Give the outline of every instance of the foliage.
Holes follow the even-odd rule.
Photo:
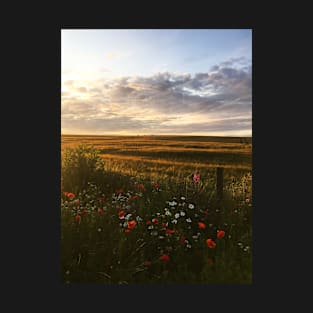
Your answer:
[[[80,145],[74,149],[65,149],[62,153],[61,159],[62,163],[61,174],[62,180],[61,182],[62,190],[69,190],[77,192],[82,189],[86,187],[88,182],[99,182],[103,174],[104,162],[100,155],[98,150],[91,146]]]

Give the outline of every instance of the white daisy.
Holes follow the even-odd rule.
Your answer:
[[[191,223],[193,221],[189,218],[185,220],[187,221],[185,222]]]
[[[175,219],[178,219],[180,216],[180,214],[178,213],[175,214]]]
[[[180,214],[181,216],[185,216],[185,212],[181,211]]]
[[[173,224],[177,224],[177,220],[175,219],[173,220],[172,221]]]
[[[193,204],[189,204],[188,207],[190,209],[194,209],[194,205]]]

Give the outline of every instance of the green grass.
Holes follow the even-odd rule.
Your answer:
[[[197,283],[252,283],[252,232],[251,217],[252,211],[251,198],[251,138],[183,137],[145,136],[141,137],[62,136],[62,161],[61,246],[62,281],[66,283],[144,284]],[[224,198],[220,201],[215,194],[216,166],[220,164],[224,164]],[[80,143],[96,146],[100,154],[84,154],[84,147],[77,154],[73,153]],[[127,218],[138,222],[127,234],[125,220],[119,219],[119,214],[122,210],[126,214],[133,214]],[[192,182],[192,173],[199,171],[201,179],[199,183]],[[209,237],[216,242],[216,248],[209,248],[205,242]],[[74,149],[65,163],[64,158],[66,148]],[[170,259],[167,263],[159,259],[162,254],[168,254]],[[217,230],[225,230],[224,238],[217,238]],[[63,191],[75,193],[75,198],[69,199]],[[199,229],[198,222],[204,222],[206,229]],[[166,229],[176,231],[171,234],[166,234]],[[187,238],[187,242],[180,243],[183,236]],[[153,218],[159,219],[157,224],[151,222]],[[172,223],[178,213],[177,224]],[[99,156],[99,165],[93,166]],[[153,184],[156,180],[159,185],[157,189]],[[146,261],[151,262],[151,266],[145,266]],[[176,205],[170,206],[172,201],[176,201]],[[64,188],[64,183],[72,189]],[[80,221],[76,220],[75,216],[80,216]],[[189,149],[198,150],[191,153]],[[189,209],[191,203],[195,208]],[[85,159],[92,158],[91,162]]]

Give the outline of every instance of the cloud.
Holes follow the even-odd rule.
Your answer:
[[[251,134],[252,88],[251,65],[245,58],[229,59],[212,67],[209,72],[196,73],[195,75],[166,72],[158,73],[148,76],[123,77],[114,79],[103,79],[86,83],[86,87],[81,81],[77,86],[72,82],[63,82],[68,87],[66,94],[62,95],[62,128],[67,129],[77,129],[92,133],[92,131],[103,132],[127,131],[137,133],[149,133],[153,132],[160,133],[197,133],[230,132],[245,132]]]

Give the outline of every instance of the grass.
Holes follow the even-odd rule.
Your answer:
[[[62,279],[64,283],[148,284],[163,283],[251,283],[252,279],[251,255],[252,233],[251,217],[252,211],[251,160],[252,138],[167,136],[72,136],[62,136],[62,170],[61,235]],[[224,196],[222,200],[216,196],[216,166],[224,166]],[[85,148],[78,148],[81,144],[97,148],[97,153],[86,153]],[[205,241],[210,238],[216,243],[216,247],[209,247]],[[194,183],[192,175],[199,171],[200,181]],[[217,233],[222,230],[226,233],[222,238],[218,238]],[[74,196],[70,198],[66,192],[73,192]],[[161,258],[168,255],[169,260]],[[136,226],[129,227],[134,221]],[[203,223],[205,228],[198,228]]]

